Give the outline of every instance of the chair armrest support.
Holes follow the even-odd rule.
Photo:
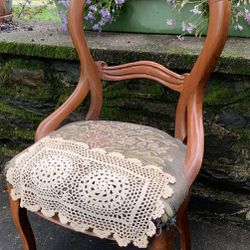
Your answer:
[[[76,88],[72,94],[65,103],[56,110],[43,121],[39,126],[36,132],[35,137],[35,141],[39,140],[45,136],[49,133],[58,128],[61,123],[67,118],[69,114],[73,112],[82,102],[90,90],[91,101],[88,113],[86,115],[86,120],[94,120],[98,119],[101,111],[103,99],[102,98],[102,85],[101,80],[99,76],[98,69],[89,51],[85,37],[83,29],[82,19],[83,13],[83,7],[86,1],[84,0],[70,0],[70,6],[68,11],[69,21],[69,29],[72,40],[75,47],[79,56],[80,62],[80,79]]]
[[[86,97],[89,92],[89,85],[86,78],[83,76],[81,76],[78,83],[76,88],[69,98],[57,109],[54,112],[41,122],[36,131],[35,136],[35,141],[37,141],[41,139],[59,127],[60,125],[69,115],[71,113],[81,104]]]
[[[185,79],[183,91],[182,91],[177,108],[176,119],[176,137],[182,140],[187,139],[187,152],[185,164],[185,173],[191,185],[200,171],[204,150],[204,138],[203,119],[202,108],[203,98],[207,82],[215,67],[218,61],[227,40],[230,22],[231,12],[231,1],[227,0],[208,0],[210,17],[207,37],[200,55],[195,64],[189,76]]]

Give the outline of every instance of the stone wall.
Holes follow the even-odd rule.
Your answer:
[[[210,81],[205,99],[205,126],[206,136],[205,157],[203,167],[198,179],[194,186],[191,207],[191,211],[198,216],[205,216],[228,219],[247,226],[249,218],[250,168],[249,158],[250,140],[250,109],[249,105],[250,93],[250,76],[214,74]],[[0,165],[2,174],[5,162],[33,142],[34,132],[40,122],[69,96],[77,82],[79,74],[79,65],[77,61],[55,60],[30,57],[15,57],[8,55],[0,55]],[[131,80],[120,82],[104,82],[104,107],[100,118],[134,122],[154,126],[173,134],[175,108],[178,95],[160,85],[148,80]],[[88,106],[88,99],[80,108],[69,117],[68,122],[83,119]]]

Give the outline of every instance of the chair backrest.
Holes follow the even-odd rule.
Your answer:
[[[181,140],[187,144],[187,152],[185,164],[185,173],[191,186],[201,167],[204,149],[204,137],[202,111],[202,102],[204,91],[207,81],[215,66],[227,40],[228,31],[230,22],[231,4],[230,0],[208,0],[210,17],[207,37],[199,57],[193,67],[191,72],[186,74],[181,75],[173,72],[162,65],[149,61],[139,61],[117,66],[109,66],[104,62],[95,62],[90,53],[85,37],[83,29],[83,6],[85,6],[85,0],[71,0],[69,11],[69,28],[71,37],[78,53],[81,65],[79,82],[75,90],[66,102],[40,124],[36,133],[36,140],[41,138],[58,127],[65,118],[82,103],[90,90],[91,100],[89,110],[86,116],[86,120],[94,120],[98,119],[101,111],[103,101],[102,90],[102,80],[107,80],[112,81],[139,78],[148,78],[157,81],[161,84],[180,93],[176,114],[175,137]]]

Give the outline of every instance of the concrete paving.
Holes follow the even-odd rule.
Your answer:
[[[134,250],[139,249],[130,245],[125,248],[119,248],[115,242],[107,240],[102,240],[66,229],[47,221],[34,214],[29,213],[29,216],[36,239],[38,250],[85,250],[116,250],[120,249],[129,250]],[[191,225],[192,250],[248,250],[250,246],[250,231],[241,227],[234,225],[198,219],[191,215]],[[11,219],[10,214],[7,194],[6,190],[1,190],[0,201],[0,250],[15,250],[22,249],[20,238]],[[176,239],[175,249],[179,249],[178,243]]]
[[[173,69],[190,70],[192,67],[203,46],[204,38],[199,39],[195,37],[186,37],[184,42],[178,40],[176,36],[168,35],[161,35],[109,32],[95,33],[97,32],[86,32],[86,38],[95,60],[107,61],[111,64],[119,64],[139,60],[152,60],[162,64],[169,68]],[[68,33],[58,29],[60,24],[46,21],[30,20],[29,22],[22,20],[14,20],[18,27],[15,32],[2,32],[0,36],[0,54],[5,54],[31,56],[46,58],[74,60],[78,58]],[[250,52],[249,39],[245,38],[229,38],[215,71],[221,73],[250,75]]]

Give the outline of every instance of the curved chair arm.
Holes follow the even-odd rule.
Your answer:
[[[82,22],[83,10],[83,5],[86,2],[82,0],[80,1],[71,1],[69,11],[69,28],[72,40],[77,51],[80,59],[80,79],[75,90],[65,103],[56,110],[44,120],[40,124],[36,131],[35,137],[35,141],[37,141],[45,136],[59,127],[59,126],[68,116],[71,113],[81,104],[90,90],[91,90],[91,102],[89,110],[86,116],[86,120],[93,120],[98,119],[101,111],[102,105],[102,84],[99,75],[97,67],[88,49],[87,43],[84,35]]]
[[[69,115],[71,113],[81,104],[89,92],[89,84],[82,74],[76,88],[69,98],[57,109],[54,112],[41,122],[36,131],[35,136],[35,141],[37,141],[41,139],[51,132],[58,128],[60,125]]]
[[[208,0],[210,12],[210,17],[208,33],[204,46],[199,57],[190,74],[185,76],[181,81],[184,81],[180,89],[175,89],[181,93],[177,107],[176,116],[175,137],[183,141],[187,140],[187,154],[185,164],[185,173],[191,185],[198,174],[202,163],[204,148],[204,136],[202,110],[202,103],[205,87],[208,79],[213,70],[224,47],[227,37],[229,27],[231,3],[229,0]],[[102,105],[102,95],[101,74],[90,53],[84,36],[82,18],[83,14],[83,10],[86,0],[71,0],[69,11],[69,28],[74,45],[79,55],[81,65],[80,80],[74,92],[66,102],[40,124],[36,133],[36,140],[38,140],[58,127],[63,120],[83,101],[89,91],[91,91],[91,102],[89,110],[85,119],[98,119]]]
[[[229,30],[231,11],[231,2],[228,0],[208,0],[209,6],[210,17],[207,37],[200,55],[191,72],[185,80],[184,87],[179,100],[176,113],[176,137],[182,140],[187,139],[187,153],[185,165],[185,171],[190,183],[192,184],[200,170],[202,162],[204,150],[204,135],[203,124],[202,107],[204,92],[208,79],[213,71],[226,42]]]

